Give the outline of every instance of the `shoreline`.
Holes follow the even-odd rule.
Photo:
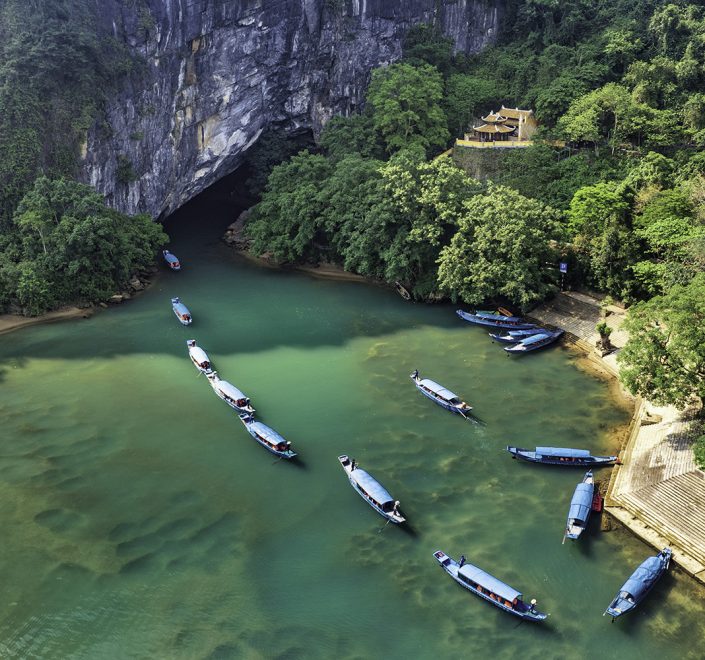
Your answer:
[[[96,307],[82,308],[75,306],[67,306],[33,317],[11,314],[4,314],[0,315],[0,335],[7,334],[16,330],[36,325],[52,323],[67,320],[72,320],[82,318],[90,318],[96,311]]]

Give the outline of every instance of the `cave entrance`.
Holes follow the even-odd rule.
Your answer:
[[[163,220],[163,225],[173,242],[186,240],[194,234],[194,223],[200,235],[221,238],[227,227],[235,221],[242,211],[256,204],[266,183],[267,176],[274,166],[286,160],[291,156],[306,148],[312,150],[316,148],[311,131],[308,130],[285,136],[283,130],[272,128],[264,133],[246,153],[242,165],[232,172],[218,180]]]

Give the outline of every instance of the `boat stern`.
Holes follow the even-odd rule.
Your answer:
[[[438,550],[433,553],[435,558],[441,566],[445,568],[449,566],[452,561],[452,559],[442,551]]]

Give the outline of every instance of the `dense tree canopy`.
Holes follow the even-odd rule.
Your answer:
[[[625,385],[633,394],[647,397],[654,402],[665,405],[672,404],[681,407],[696,399],[702,400],[705,396],[705,273],[699,273],[689,284],[672,286],[669,292],[633,307],[628,316],[626,327],[630,334],[629,341],[618,357],[621,366],[620,377]]]
[[[133,273],[152,264],[157,248],[169,240],[162,229],[147,216],[127,216],[105,206],[103,198],[87,186],[74,182],[40,177],[21,201],[14,216],[11,227],[0,236],[0,304],[18,306],[27,314],[35,315],[66,302],[105,300],[126,284]]]
[[[485,195],[479,195],[465,202],[465,211],[459,221],[459,230],[441,253],[439,260],[439,281],[443,289],[454,298],[458,297],[471,304],[479,304],[488,299],[503,298],[523,309],[542,299],[555,288],[555,272],[545,267],[556,262],[556,256],[552,241],[560,236],[558,214],[553,210],[506,187],[492,185]]]

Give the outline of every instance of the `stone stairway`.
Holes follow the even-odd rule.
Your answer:
[[[639,518],[643,522],[676,547],[684,551],[694,559],[705,565],[705,475],[701,472],[695,471],[680,475],[634,492],[619,496],[619,502],[623,508]]]
[[[601,316],[599,301],[588,296],[574,292],[560,292],[554,299],[531,312],[530,316],[544,324],[562,328],[580,339],[588,341],[596,334],[595,327],[600,320]]]

